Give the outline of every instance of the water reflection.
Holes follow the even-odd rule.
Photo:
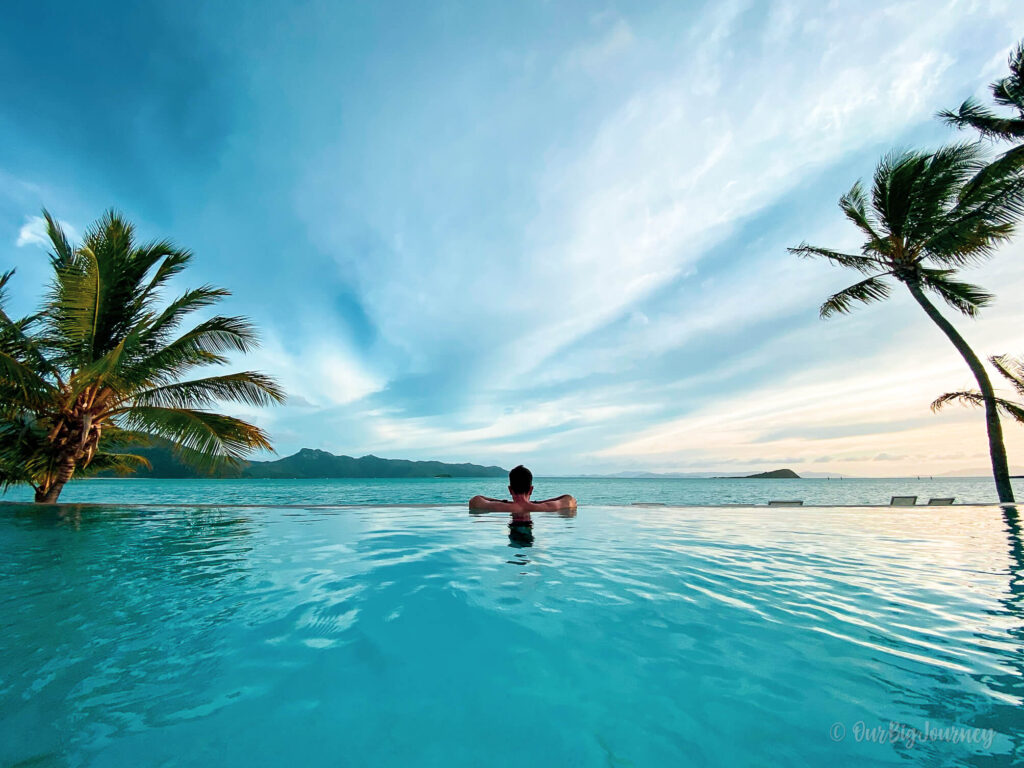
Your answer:
[[[497,516],[508,517],[508,546],[515,549],[533,548],[536,539],[534,521],[534,516],[540,516],[557,517],[565,519],[575,518],[577,514],[577,509],[565,509],[554,511],[528,513],[524,516],[510,515],[506,512],[476,509],[470,509],[469,514],[473,517]],[[522,559],[508,562],[518,564],[526,564],[525,553]]]
[[[1003,516],[1006,523],[1009,549],[1009,594],[1003,603],[1008,614],[1015,619],[1015,626],[1008,631],[1016,642],[1018,648],[1024,648],[1024,542],[1019,511],[1016,506],[1003,507]],[[1014,674],[1003,676],[993,684],[1018,704],[1024,700],[1024,653],[1008,654],[1009,665],[1016,667]],[[1024,764],[1024,728],[1020,728],[1019,709],[1011,708],[1007,723],[996,723],[1006,728],[1012,739],[1011,756],[1012,764]]]
[[[519,518],[513,517],[508,525],[509,547],[520,548],[532,547],[534,541],[533,522],[531,517],[528,515],[524,518]]]

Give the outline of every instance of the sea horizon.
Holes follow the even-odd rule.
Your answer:
[[[273,506],[277,505],[324,506],[464,505],[477,494],[504,499],[508,494],[506,477],[345,478],[127,478],[77,479],[68,484],[59,501],[64,504],[134,505]],[[568,493],[577,498],[581,510],[593,505],[660,505],[677,507],[750,505],[763,506],[772,501],[800,501],[809,506],[887,506],[893,496],[916,496],[919,505],[933,498],[953,498],[958,505],[994,504],[999,501],[991,478],[930,477],[882,478],[787,478],[781,479],[715,478],[620,478],[564,476],[536,476],[534,498],[541,499]],[[32,501],[31,489],[20,486],[0,494],[0,503],[24,504]],[[1024,496],[1024,479],[1013,480],[1017,493]]]

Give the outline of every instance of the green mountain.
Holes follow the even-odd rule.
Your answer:
[[[507,471],[498,466],[484,466],[467,463],[452,464],[436,461],[414,461],[382,458],[371,455],[355,458],[348,456],[337,456],[324,451],[312,449],[302,449],[297,454],[274,461],[250,463],[243,471],[243,477],[262,478],[421,478],[442,476],[451,477],[499,477],[507,475]]]
[[[253,461],[234,471],[221,471],[211,475],[196,470],[184,464],[167,445],[159,443],[149,447],[131,449],[148,459],[152,466],[152,470],[140,470],[133,476],[155,478],[288,478],[368,478],[503,477],[508,471],[496,466],[483,466],[469,463],[452,464],[436,461],[417,461],[386,459],[370,455],[358,458],[334,455],[322,450],[303,449],[294,455],[271,461]],[[100,476],[112,476],[111,472]]]

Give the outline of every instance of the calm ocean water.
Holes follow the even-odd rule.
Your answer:
[[[680,505],[764,504],[773,499],[800,499],[810,505],[867,505],[888,504],[892,495],[917,495],[922,503],[930,497],[955,497],[958,503],[995,503],[997,498],[991,478],[772,480],[536,478],[536,499],[570,493],[576,496],[581,504],[625,505],[640,502]],[[507,481],[503,478],[477,479],[437,479],[233,480],[180,480],[106,479],[71,482],[60,497],[62,502],[201,504],[320,505],[381,504],[459,504],[476,494],[505,498]],[[28,501],[33,497],[27,488],[15,488],[0,496],[1,501]],[[1024,480],[1014,480],[1017,498],[1024,499]]]
[[[531,545],[509,537],[505,515],[471,515],[464,507],[311,509],[9,506],[0,514],[0,766],[42,766],[475,766],[961,766],[1018,765],[1024,758],[1024,558],[1018,518],[995,507],[875,509],[638,508],[590,505],[573,517],[537,515]]]

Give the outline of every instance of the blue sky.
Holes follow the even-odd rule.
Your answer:
[[[111,205],[131,216],[145,237],[168,236],[197,254],[180,287],[213,281],[234,291],[227,310],[251,315],[263,331],[263,348],[242,364],[275,373],[293,396],[287,407],[246,414],[271,430],[280,454],[311,446],[341,453],[514,464],[525,461],[542,474],[630,470],[757,470],[778,467],[859,475],[937,474],[985,468],[986,449],[980,413],[927,410],[934,396],[971,383],[955,352],[906,295],[827,323],[817,320],[818,303],[850,277],[825,266],[795,260],[784,249],[801,241],[854,248],[857,240],[836,209],[836,199],[892,146],[932,146],[958,137],[932,117],[1000,77],[1024,16],[1016,2],[859,2],[553,3],[33,3],[14,1],[0,26],[0,267],[17,267],[14,310],[29,310],[46,276],[36,217],[44,205],[77,232]],[[979,321],[957,321],[981,354],[1024,353],[1018,298],[1024,285],[1024,248],[1016,242],[971,276],[1003,299]],[[1008,428],[1011,463],[1024,464],[1024,429]]]

